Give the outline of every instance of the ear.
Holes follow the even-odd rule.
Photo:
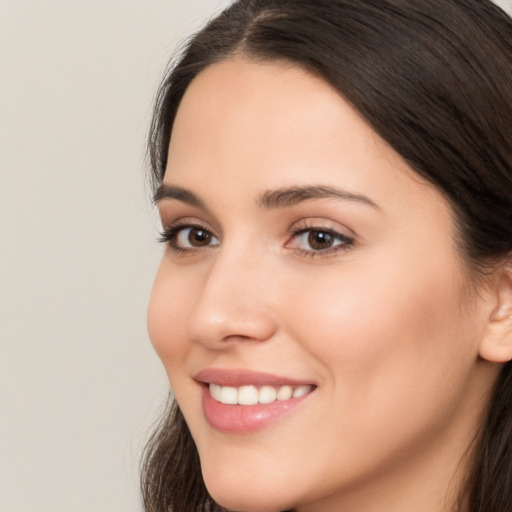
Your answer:
[[[502,363],[512,360],[512,258],[510,258],[506,264],[497,271],[496,278],[493,283],[493,299],[495,303],[488,320],[485,332],[480,342],[479,353],[481,357],[491,362]]]

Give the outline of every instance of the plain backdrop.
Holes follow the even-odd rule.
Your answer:
[[[141,449],[168,391],[167,379],[146,335],[146,305],[161,249],[156,242],[158,226],[144,179],[144,146],[154,93],[174,47],[228,1],[215,0],[0,0],[0,512],[139,512],[138,466]]]
[[[0,0],[0,512],[139,512],[138,463],[142,446],[167,394],[167,379],[148,341],[145,322],[146,305],[161,249],[156,243],[158,225],[144,180],[144,145],[154,93],[172,50],[210,15],[229,2],[225,0]],[[512,10],[512,0],[500,0],[500,4]]]

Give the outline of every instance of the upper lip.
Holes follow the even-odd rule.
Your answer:
[[[246,385],[263,386],[261,385],[281,386],[288,385],[293,386],[314,385],[311,381],[307,381],[280,376],[265,372],[255,371],[244,369],[232,369],[208,368],[198,372],[194,377],[195,380],[202,383],[215,384],[222,386],[227,386],[238,387]]]

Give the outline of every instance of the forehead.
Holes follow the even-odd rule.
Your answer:
[[[213,193],[213,187],[223,184],[226,193],[237,193],[244,187],[261,193],[268,189],[315,184],[341,186],[347,190],[364,193],[378,203],[409,203],[411,207],[418,203],[418,197],[443,203],[441,196],[431,185],[423,181],[387,143],[381,139],[362,117],[334,88],[318,77],[295,65],[285,62],[258,62],[232,59],[212,65],[198,75],[186,91],[176,117],[170,143],[168,165],[164,182],[178,182],[181,186]]]

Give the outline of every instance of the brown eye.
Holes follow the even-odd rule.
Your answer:
[[[308,243],[312,250],[323,250],[328,249],[332,246],[334,241],[333,237],[330,233],[322,231],[315,231],[313,230],[309,232],[308,239]]]
[[[294,233],[291,240],[286,246],[298,249],[304,254],[315,255],[324,255],[333,254],[343,249],[348,249],[354,245],[354,239],[336,231],[326,228],[327,229],[319,228],[311,228],[301,229]]]
[[[190,226],[179,228],[171,238],[172,245],[180,249],[195,249],[218,245],[219,241],[210,231],[199,226]]]
[[[198,228],[190,228],[188,235],[188,240],[191,246],[196,247],[201,247],[206,246],[210,244],[212,238],[212,234],[204,229]]]

